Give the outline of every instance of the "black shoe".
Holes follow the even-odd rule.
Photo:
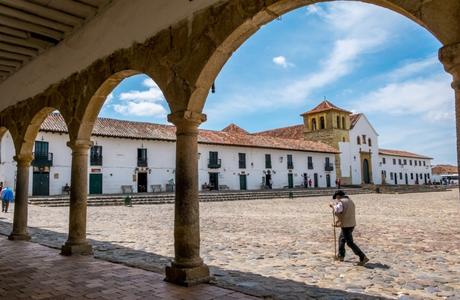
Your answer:
[[[357,264],[359,266],[364,266],[368,261],[369,263],[369,260],[366,256],[361,259],[360,260]]]
[[[337,256],[333,258],[335,259],[333,260],[343,262],[344,261],[344,257],[341,256]]]

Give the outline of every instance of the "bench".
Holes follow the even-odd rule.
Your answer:
[[[158,185],[151,185],[152,192],[162,192],[162,188],[161,184],[156,184]]]
[[[229,190],[229,187],[226,185],[219,185],[219,190]]]
[[[121,188],[122,189],[122,193],[126,194],[127,193],[133,193],[133,189],[132,185],[122,185]]]

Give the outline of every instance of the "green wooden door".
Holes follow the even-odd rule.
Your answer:
[[[47,172],[34,172],[33,175],[33,190],[32,192],[34,196],[48,196],[49,194],[49,173]]]
[[[293,188],[294,186],[293,179],[293,175],[292,173],[288,173],[288,188]]]
[[[247,178],[245,174],[241,174],[240,177],[240,190],[247,190]]]
[[[92,194],[102,194],[103,191],[102,186],[103,181],[102,178],[102,174],[90,174],[89,183],[89,193]]]

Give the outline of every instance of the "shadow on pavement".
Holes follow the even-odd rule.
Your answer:
[[[262,298],[267,299],[322,299],[326,300],[353,299],[389,299],[383,297],[366,295],[356,292],[350,292],[334,289],[324,288],[295,281],[271,277],[267,277],[257,274],[235,270],[227,270],[222,268],[210,266],[211,272],[213,275],[212,284]],[[94,257],[108,261],[159,273],[163,274],[165,266],[170,264],[172,258],[140,250],[135,250],[115,243],[118,241],[100,241],[90,239],[94,252]],[[35,227],[28,227],[29,233],[32,237],[31,241],[51,248],[60,249],[67,238],[67,234]],[[0,235],[7,235],[11,232],[12,224],[5,221],[3,217],[0,217]],[[365,266],[368,268],[389,268],[389,266],[378,263],[370,263]]]

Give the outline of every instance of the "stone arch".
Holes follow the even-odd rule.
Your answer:
[[[35,140],[42,124],[51,112],[55,111],[56,109],[52,107],[44,107],[37,112],[32,118],[25,129],[23,135],[13,135],[14,145],[15,143],[16,155],[19,157],[24,156],[31,155],[34,146]]]
[[[191,111],[202,112],[209,91],[216,77],[224,65],[235,51],[263,25],[295,9],[320,2],[330,2],[334,0],[313,0],[309,1],[297,0],[260,1],[256,0],[236,0],[221,3],[206,9],[194,16],[191,38],[196,49],[193,49],[196,57],[191,60],[193,67],[188,68],[194,71],[187,73],[189,81],[195,83],[192,89],[190,98],[186,109]],[[356,1],[368,3],[392,10],[412,20],[428,30],[444,45],[456,43],[460,40],[460,33],[457,29],[460,25],[460,21],[456,13],[460,8],[460,4],[455,0],[447,0],[443,2],[441,10],[438,5],[430,5],[431,1],[417,0],[412,1],[396,0],[356,0]]]
[[[81,106],[81,111],[78,112],[79,118],[72,123],[69,127],[69,136],[71,140],[90,140],[92,131],[95,123],[104,103],[105,103],[107,97],[120,82],[126,78],[142,73],[135,70],[124,70],[113,74],[103,81],[99,87],[91,97],[88,102]]]

